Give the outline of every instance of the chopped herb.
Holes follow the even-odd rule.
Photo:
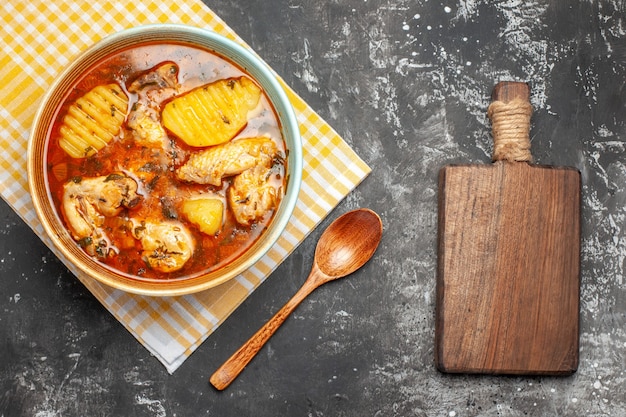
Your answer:
[[[141,166],[138,170],[141,172],[160,172],[159,166],[156,164],[152,162],[147,162],[147,163]]]
[[[127,177],[123,174],[117,173],[111,173],[105,178],[104,182],[114,181],[119,180],[126,178]]]
[[[157,183],[160,178],[160,175],[155,175],[146,185],[146,187],[150,190],[154,189],[155,188]]]
[[[160,197],[161,209],[164,217],[170,219],[178,219],[178,214],[175,209],[175,208],[171,200],[162,197],[161,199]]]
[[[132,199],[124,204],[124,201],[123,203],[126,207],[131,208],[133,208],[137,206],[141,201],[141,197],[138,196],[138,197]]]

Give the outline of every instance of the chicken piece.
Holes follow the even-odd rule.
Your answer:
[[[192,236],[188,229],[181,223],[177,221],[155,222],[133,220],[133,236],[141,242],[142,248],[142,257],[149,267],[160,272],[168,273],[181,269],[193,254],[194,246],[194,241]]]
[[[221,186],[222,178],[239,174],[246,170],[258,165],[263,166],[269,166],[278,153],[277,147],[274,141],[266,137],[256,137],[237,140],[222,145],[218,145],[192,155],[186,163],[176,170],[176,174],[180,180],[203,184]]]
[[[138,101],[129,115],[127,124],[132,131],[136,143],[148,147],[162,147],[167,135],[161,123],[158,110]]]
[[[127,91],[137,94],[137,102],[133,105],[127,121],[128,126],[132,131],[135,141],[145,147],[163,147],[167,135],[161,123],[161,103],[177,93],[179,67],[173,62],[164,62],[146,72],[133,81]]]
[[[128,88],[128,92],[137,93],[153,89],[178,88],[178,77],[179,69],[176,63],[169,62],[164,62],[150,69],[134,80]]]
[[[273,185],[270,180],[272,173],[271,168],[264,166],[258,165],[236,176],[228,190],[228,199],[230,208],[235,217],[236,221],[241,225],[248,226],[257,221],[262,220],[265,215],[276,208],[281,197],[280,190]]]
[[[73,238],[92,256],[106,257],[109,253],[110,245],[107,237],[102,227],[105,217],[117,216],[123,209],[135,207],[140,201],[141,197],[137,192],[138,185],[135,180],[123,173],[113,173],[106,176],[93,177],[70,181],[64,184],[64,189],[62,201],[62,210]]]

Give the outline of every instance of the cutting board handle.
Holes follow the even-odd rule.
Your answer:
[[[526,162],[532,162],[530,135],[530,120],[533,110],[529,100],[530,90],[528,83],[505,81],[497,84],[493,90],[492,101],[487,113],[492,123],[492,133],[494,141],[493,161]]]

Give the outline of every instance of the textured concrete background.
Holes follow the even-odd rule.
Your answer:
[[[216,392],[207,382],[209,375],[294,293],[308,273],[320,227],[172,376],[91,296],[2,201],[0,205],[0,416],[574,416],[626,416],[626,127],[626,6],[623,1],[411,0],[205,0],[247,42],[338,131],[374,170],[364,183],[344,201],[323,225],[349,209],[368,206],[381,214],[385,227],[384,239],[374,259],[355,275],[318,289],[283,326],[238,379],[223,393]],[[568,377],[504,377],[443,375],[433,365],[437,174],[441,166],[452,163],[490,163],[491,141],[486,110],[494,83],[505,79],[531,82],[534,111],[532,128],[533,152],[537,164],[576,166],[582,173],[583,191],[580,363],[578,373]]]

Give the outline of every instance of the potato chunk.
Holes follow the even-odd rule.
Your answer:
[[[164,126],[190,146],[199,147],[211,146],[227,142],[246,126],[248,112],[256,107],[261,97],[261,89],[247,77],[240,77],[220,80],[197,88],[170,101],[166,104],[162,112],[162,119]]]
[[[221,229],[223,221],[223,215],[224,207],[221,199],[212,197],[203,197],[184,201],[182,205],[182,212],[190,222],[197,226],[200,231],[209,235],[216,235]]]
[[[97,86],[71,104],[60,128],[59,146],[73,158],[83,158],[94,154],[108,144],[120,131],[128,110],[128,98],[117,83]]]

